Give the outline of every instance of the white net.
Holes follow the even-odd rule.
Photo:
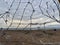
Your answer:
[[[11,28],[20,29],[24,29],[22,30],[27,29],[31,29],[29,30],[35,29],[39,29],[44,28],[44,30],[46,26],[47,27],[49,25],[57,25],[55,24],[59,25],[60,21],[58,20],[60,20],[60,16],[59,11],[60,13],[59,8],[59,3],[58,5],[57,1],[53,0],[0,0],[0,26],[1,30],[3,28],[10,29],[8,28],[13,29]],[[57,23],[56,24],[56,22],[57,22]]]

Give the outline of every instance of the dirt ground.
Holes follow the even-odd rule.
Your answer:
[[[60,45],[60,30],[55,30],[57,31],[51,30],[47,30],[49,31],[45,30],[47,31],[42,30],[44,31],[40,30],[29,31],[25,30],[27,31],[17,30],[14,31],[12,30],[7,31],[9,30],[3,31],[1,29],[0,34],[0,45]]]

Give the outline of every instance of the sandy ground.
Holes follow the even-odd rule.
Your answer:
[[[47,31],[43,31],[39,30],[35,31],[26,31],[28,30],[24,31],[21,31],[17,30],[19,31],[15,30],[16,31],[11,30],[7,31],[8,30],[4,31],[0,31],[0,45],[60,45],[60,30],[55,31],[53,30],[49,31],[51,30]]]

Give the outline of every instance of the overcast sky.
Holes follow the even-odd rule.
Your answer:
[[[43,15],[42,14],[39,8],[39,5],[41,0],[34,0],[34,1],[33,0],[30,0],[31,3],[32,3],[33,7],[34,8],[35,12],[33,13],[33,16],[32,16],[33,19],[32,19],[32,22],[34,22],[35,23],[36,22],[36,23],[44,23],[44,22],[53,21],[49,18]],[[52,16],[53,16],[54,14],[55,18],[59,19],[59,13],[56,6],[53,2],[52,0],[42,0],[41,5],[42,8],[43,8],[43,12],[46,14],[47,6],[46,6],[46,2],[48,2],[48,7],[50,8],[48,9],[49,10],[49,14]],[[15,0],[15,2],[13,3],[13,6],[11,7],[10,13],[8,18],[8,23],[7,24],[5,23],[4,19],[6,19],[6,16],[7,14],[4,15],[3,18],[0,18],[0,27],[6,27],[6,28],[10,25],[13,15],[19,3],[18,3],[20,0]],[[13,25],[11,27],[17,27],[19,22],[21,22],[19,21],[21,18],[24,9],[28,1],[28,0],[21,0],[21,4],[20,3],[19,10],[16,12],[15,16],[14,16]],[[0,14],[6,12],[9,8],[13,0],[0,0]],[[22,20],[22,23],[29,23],[30,22],[30,16],[31,16],[32,12],[33,9],[32,9],[32,6],[30,4],[26,8],[24,13],[23,20]],[[51,25],[59,25],[59,23],[53,22],[53,23],[46,24],[46,26],[48,26],[51,27]],[[24,25],[21,25],[20,27],[24,27]],[[54,9],[55,12],[53,12],[52,8]],[[60,27],[60,26],[54,26],[54,27]],[[36,27],[40,25],[34,26],[34,27]],[[25,2],[24,4],[23,2]],[[32,1],[33,1],[33,4]],[[50,6],[52,6],[50,7]],[[51,8],[51,7],[53,7]],[[33,27],[33,26],[32,27]]]

